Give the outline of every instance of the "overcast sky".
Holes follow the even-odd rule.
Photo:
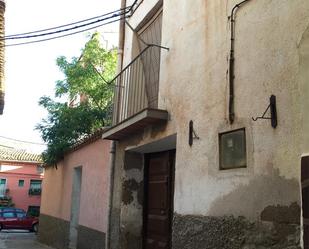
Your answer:
[[[45,111],[37,104],[40,97],[44,95],[52,95],[56,80],[63,79],[63,75],[59,71],[55,63],[57,57],[63,55],[70,58],[74,56],[79,56],[82,47],[86,40],[87,33],[56,40],[28,45],[6,48],[6,78],[5,82],[6,90],[4,113],[0,118],[0,135],[17,139],[41,143],[39,132],[34,130],[35,125],[46,115]],[[120,0],[89,0],[85,1],[79,0],[6,0],[6,35],[9,35],[53,27],[77,21],[96,16],[115,10],[119,9],[120,4]],[[108,46],[112,44],[117,45],[118,33],[103,33],[104,39],[108,40]],[[117,24],[104,26],[97,30],[101,32],[105,31],[111,31],[118,32],[118,22]]]

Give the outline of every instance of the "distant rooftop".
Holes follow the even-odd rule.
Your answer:
[[[36,143],[27,142],[10,138],[4,137],[5,136],[0,136],[0,145],[7,147],[15,148],[16,150],[20,150],[25,151],[29,153],[36,154],[41,154],[46,148],[46,146],[42,144]]]
[[[15,148],[3,145],[0,144],[0,161],[4,161],[21,162],[31,162],[36,163],[36,162],[40,163],[42,162],[42,158],[40,154],[36,154],[27,152],[24,150],[19,149],[15,149]]]

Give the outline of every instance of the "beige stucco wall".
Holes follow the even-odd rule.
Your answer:
[[[82,166],[82,180],[80,206],[79,224],[99,231],[106,232],[107,224],[108,189],[109,175],[109,159],[110,141],[98,140],[75,151],[65,156],[65,159],[58,164],[58,169],[50,167],[46,169],[43,187],[41,211],[44,214],[48,215],[68,221],[70,221],[71,207],[72,180],[73,176],[73,171],[75,167]]]
[[[195,0],[194,4],[190,1],[164,1],[163,16],[162,45],[170,48],[170,52],[162,49],[159,100],[159,108],[168,110],[171,119],[163,129],[148,128],[139,136],[120,143],[118,148],[126,150],[151,142],[172,134],[177,134],[176,173],[174,208],[175,212],[182,214],[211,215],[221,215],[228,214],[243,215],[252,219],[258,219],[262,210],[269,205],[289,205],[293,202],[300,202],[299,186],[300,168],[300,155],[309,151],[308,135],[302,135],[309,131],[307,119],[308,101],[308,49],[309,2],[305,0],[268,0],[250,1],[237,11],[236,24],[235,57],[235,108],[236,118],[233,126],[228,123],[228,59],[230,43],[230,29],[229,16],[234,5],[241,1]],[[218,133],[246,127],[248,168],[219,171]],[[272,93],[277,96],[278,127],[274,130],[266,119],[254,123],[250,117],[260,116],[269,104],[269,98]],[[137,27],[149,11],[158,1],[144,1],[129,21],[133,27]],[[127,27],[126,31],[125,54],[124,62],[130,62],[134,53],[132,49],[133,34]],[[195,141],[191,149],[188,144],[188,125],[190,120],[194,120],[194,128],[200,139]]]

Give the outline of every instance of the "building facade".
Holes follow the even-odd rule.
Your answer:
[[[75,248],[82,249],[100,249],[105,248],[105,239],[107,227],[109,176],[109,155],[110,141],[104,141],[100,139],[102,132],[98,132],[87,138],[75,146],[65,154],[64,159],[57,164],[57,167],[46,167],[43,187],[42,202],[40,220],[39,241],[59,249]]]
[[[42,161],[40,155],[26,152],[26,151],[5,146],[0,145],[0,206],[10,206],[23,209],[33,216],[38,216],[41,202],[41,191],[42,181],[44,177],[44,174],[42,166]]]
[[[120,63],[122,71],[114,80],[115,86],[113,126],[102,135],[103,139],[115,140],[116,156],[113,167],[112,210],[107,235],[110,247],[114,249],[163,248],[185,249],[204,248],[232,249],[241,248],[308,248],[308,163],[305,157],[309,151],[309,97],[309,2],[305,0],[261,0],[257,1],[217,0],[176,1],[144,0],[137,3],[131,11],[131,15],[120,27]],[[135,1],[122,1],[122,7],[129,6]]]

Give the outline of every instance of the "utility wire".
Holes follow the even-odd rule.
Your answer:
[[[88,26],[96,24],[107,20],[115,18],[120,16],[125,15],[129,12],[127,11],[123,12],[125,13],[112,14],[114,15],[107,17],[94,21],[76,26],[68,28],[45,33],[37,34],[25,36],[19,36],[4,38],[0,39],[1,40],[6,40],[23,39],[35,38],[39,37],[48,36],[61,33],[67,32],[73,30],[82,28]]]
[[[97,28],[102,26],[116,22],[122,19],[125,19],[125,17],[123,17],[118,19],[105,23],[92,27],[85,29],[70,33],[62,35],[52,37],[48,38],[31,41],[27,42],[17,43],[10,44],[6,44],[5,47],[9,47],[16,46],[24,45],[36,43],[47,41],[48,41],[65,37],[73,35],[84,32]]]
[[[16,139],[8,137],[2,136],[0,134],[0,137],[6,139],[18,142],[28,143],[29,144],[41,145],[45,145],[47,144],[41,143],[33,142],[21,140]]]
[[[48,31],[62,28],[78,24],[89,21],[100,18],[105,17],[105,16],[113,14],[117,12],[122,11],[128,8],[127,6],[126,8],[125,8],[115,11],[110,12],[105,14],[90,18],[82,20],[67,24],[54,27],[28,32],[16,34],[4,36],[5,40],[6,39],[13,37],[28,35],[32,34],[45,32]]]
[[[87,31],[112,23],[113,23],[131,16],[127,14],[132,12],[133,8],[138,2],[138,0],[135,0],[132,5],[121,9],[116,11],[110,12],[106,14],[96,17],[90,18],[80,21],[69,24],[63,25],[57,27],[35,31],[19,34],[7,36],[1,39],[0,40],[21,39],[38,38],[38,37],[55,35],[56,34],[67,32],[96,24],[101,22],[110,20],[119,17],[117,19],[104,23],[94,26],[73,32],[62,35],[50,37],[48,38],[25,42],[9,44],[3,45],[6,47],[16,46],[29,44],[47,41],[64,37],[69,36]],[[57,30],[52,32],[37,34],[36,33],[53,30],[59,28],[71,26],[75,24],[82,23],[86,21],[92,20],[104,16],[108,16],[108,17],[102,18],[95,21],[90,22],[73,27],[65,29]],[[29,35],[34,34],[36,35]],[[113,15],[109,16],[108,15]]]

